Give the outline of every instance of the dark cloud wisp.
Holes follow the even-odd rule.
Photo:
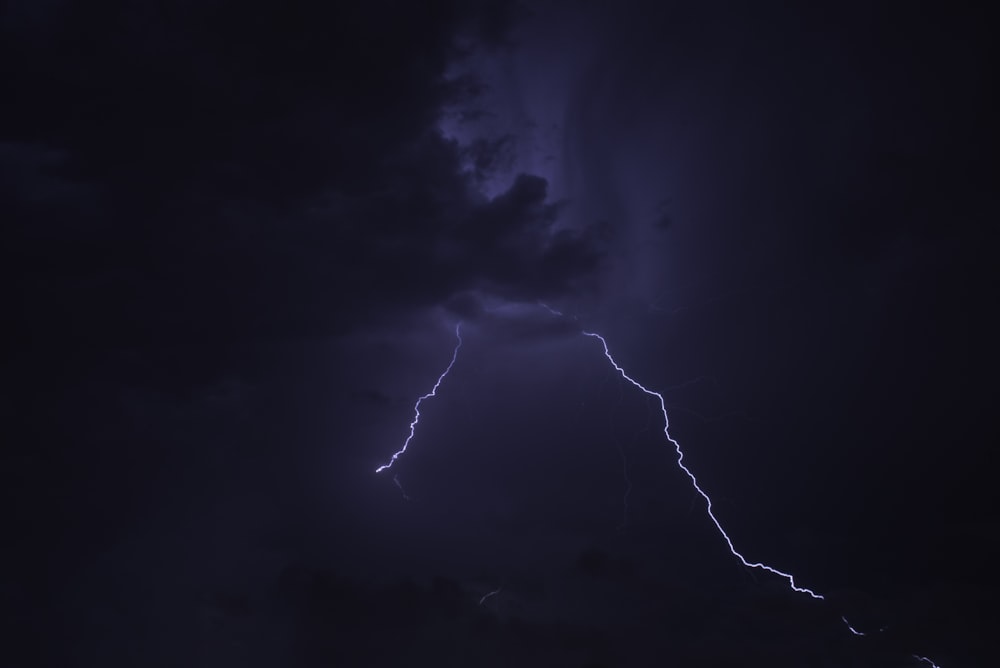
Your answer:
[[[351,329],[368,314],[438,304],[462,290],[477,289],[524,299],[547,298],[591,288],[601,254],[595,237],[550,230],[560,209],[546,200],[546,180],[524,174],[492,202],[477,192],[474,175],[462,171],[463,148],[442,136],[436,125],[444,104],[475,92],[475,85],[446,77],[448,63],[463,56],[454,41],[460,30],[495,31],[498,27],[446,2],[417,8],[397,3],[388,19],[380,9],[340,10],[296,2],[281,5],[213,3],[181,10],[156,3],[130,3],[104,11],[66,7],[32,23],[46,38],[5,40],[2,76],[11,92],[5,145],[21,149],[0,153],[5,165],[22,173],[14,200],[15,225],[11,247],[24,271],[23,282],[39,288],[18,318],[22,324],[59,323],[59,328],[27,326],[26,341],[71,328],[94,344],[130,345],[154,337],[243,337],[330,334]],[[87,201],[87,206],[56,206],[30,195],[44,191]],[[18,169],[26,154],[60,157],[34,160],[31,172]]]

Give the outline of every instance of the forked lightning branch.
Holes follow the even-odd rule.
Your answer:
[[[621,377],[640,391],[658,400],[663,418],[663,435],[677,453],[677,465],[689,479],[695,492],[704,500],[708,517],[724,540],[729,550],[745,567],[765,571],[783,579],[791,590],[818,600],[825,600],[822,595],[810,589],[796,584],[794,576],[764,563],[751,561],[737,550],[732,540],[714,513],[712,499],[702,487],[693,472],[684,462],[684,453],[680,444],[669,432],[670,423],[663,395],[647,388],[632,377],[620,366],[611,353],[606,339],[598,333],[581,331],[582,335],[596,339],[602,347],[604,356]],[[429,392],[418,398],[414,405],[414,416],[409,426],[409,432],[402,445],[387,462],[376,469],[377,474],[392,467],[407,450],[416,433],[421,415],[420,409],[423,402],[435,396],[447,376],[455,365],[462,344],[461,327],[460,321],[455,328],[456,343],[450,361]],[[913,653],[912,657],[921,663],[936,668],[941,668],[927,657]],[[843,622],[852,634],[859,637],[868,635],[854,628],[846,618],[842,617]],[[563,316],[560,312],[542,304],[553,316]],[[484,599],[498,592],[491,592]]]

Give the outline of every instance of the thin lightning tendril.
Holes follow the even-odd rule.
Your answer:
[[[847,619],[846,616],[842,616],[841,618],[844,623],[852,634],[856,636],[862,637],[868,635],[864,632],[859,631],[853,627]]]
[[[914,654],[912,657],[923,663],[925,663],[933,668],[941,668],[935,662],[930,659],[926,657]]]
[[[498,587],[498,588],[487,593],[481,597],[479,601],[479,605],[481,606],[489,599],[497,595],[502,591],[502,587]]]
[[[414,406],[414,417],[409,426],[409,433],[402,446],[398,451],[393,454],[388,462],[378,467],[375,472],[379,473],[392,467],[399,457],[406,452],[409,444],[414,437],[416,428],[421,416],[420,410],[420,406],[423,401],[435,396],[437,391],[444,379],[450,372],[456,361],[458,352],[462,345],[461,328],[461,321],[455,326],[455,335],[457,339],[456,345],[453,351],[452,357],[447,367],[438,378],[430,392],[418,398]]]
[[[399,479],[398,474],[393,476],[393,481],[394,483],[400,491],[404,500],[407,501],[411,501],[410,497],[408,496]]]
[[[824,600],[823,596],[807,588],[796,585],[793,575],[784,572],[760,562],[752,562],[746,559],[735,547],[731,539],[714,514],[712,500],[699,484],[696,477],[683,461],[684,453],[679,443],[669,434],[669,419],[664,398],[661,394],[648,389],[628,375],[612,356],[604,337],[596,333],[583,331],[582,334],[598,339],[601,343],[606,357],[623,378],[640,390],[648,395],[658,399],[664,420],[664,426],[663,431],[666,438],[674,447],[677,453],[677,464],[690,480],[696,492],[705,500],[707,507],[707,514],[727,544],[731,553],[746,567],[764,570],[785,579],[793,590],[810,596],[815,599]]]

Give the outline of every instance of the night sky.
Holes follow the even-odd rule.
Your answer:
[[[0,10],[0,210],[4,291],[3,452],[3,667],[717,667],[918,667],[917,654],[948,668],[994,665],[1000,544],[994,459],[997,435],[997,168],[995,37],[985,15],[953,3],[922,11],[915,4],[682,2],[305,2],[8,0]],[[665,437],[658,402],[622,379],[586,330],[601,333],[627,374],[665,397],[671,430],[737,548],[827,597],[819,602],[731,556]],[[463,344],[402,458],[376,475],[407,436],[415,404],[451,361],[459,322]]]

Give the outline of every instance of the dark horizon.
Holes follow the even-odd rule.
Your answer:
[[[848,666],[985,666],[993,648],[998,524],[994,475],[996,344],[996,50],[985,14],[957,4],[925,13],[880,4],[605,3],[562,0],[357,4],[122,1],[98,6],[14,1],[0,9],[0,194],[11,288],[3,465],[10,518],[3,589],[11,641],[0,653],[2,666],[571,666]],[[664,398],[672,435],[740,555],[783,572],[824,600],[791,590],[783,578],[738,563],[664,436],[658,400],[621,378],[592,332],[633,380]],[[453,360],[402,457],[377,474],[406,440],[416,403]]]

